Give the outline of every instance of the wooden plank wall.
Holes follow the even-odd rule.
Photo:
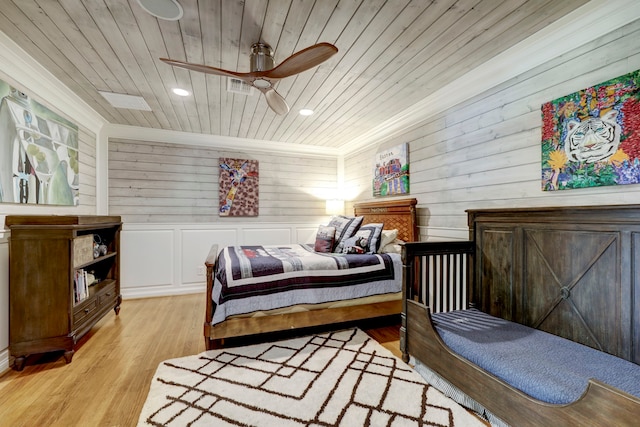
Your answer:
[[[91,214],[96,214],[96,202],[96,134],[79,125],[78,133],[80,154],[79,152],[80,190],[80,197],[79,206]]]
[[[109,139],[109,200],[110,214],[121,215],[126,223],[179,223],[183,224],[221,221],[218,215],[218,157],[225,157],[259,160],[259,217],[224,218],[224,222],[306,222],[310,220],[317,223],[325,216],[325,199],[335,197],[337,159],[263,152],[233,152],[198,146],[117,139]]]
[[[371,199],[371,171],[374,155],[378,150],[406,142],[410,143],[410,174],[411,196],[417,198],[421,240],[439,240],[462,239],[467,238],[467,218],[465,210],[472,208],[550,206],[639,203],[640,199],[640,185],[626,185],[546,192],[541,191],[541,105],[551,100],[630,72],[640,68],[640,20],[624,27],[525,73],[468,101],[441,113],[434,109],[434,115],[425,123],[389,141],[382,142],[375,147],[345,157],[345,188],[360,194],[358,200]]]

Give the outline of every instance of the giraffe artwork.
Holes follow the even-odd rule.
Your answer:
[[[234,216],[258,216],[259,196],[259,182],[258,161],[228,158],[219,158],[219,216],[223,217]]]

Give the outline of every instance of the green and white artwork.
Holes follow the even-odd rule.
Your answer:
[[[79,197],[78,127],[39,103],[20,90],[0,80],[0,202],[7,203],[65,205],[78,205]]]

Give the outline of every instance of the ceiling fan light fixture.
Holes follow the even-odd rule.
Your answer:
[[[299,109],[299,114],[303,116],[309,116],[313,114],[314,112],[313,110],[304,108],[300,110]]]
[[[158,18],[171,21],[178,20],[183,16],[183,9],[177,0],[137,0],[138,4],[148,13]]]
[[[179,96],[185,97],[190,95],[190,92],[184,89],[178,88],[173,88],[172,91],[175,94]]]
[[[257,78],[259,79],[254,80],[253,83],[254,86],[260,89],[266,89],[272,87],[272,86],[271,82],[265,79]]]

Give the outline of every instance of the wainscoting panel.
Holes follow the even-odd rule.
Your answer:
[[[238,240],[236,229],[217,229],[209,230],[200,229],[196,230],[180,230],[182,244],[181,285],[194,284],[201,285],[205,280],[204,263],[213,243],[218,245],[218,251],[225,246],[234,245]]]
[[[164,293],[163,289],[170,288],[174,284],[175,258],[175,240],[173,231],[169,229],[149,229],[145,230],[124,230],[121,234],[121,291],[124,296],[144,296],[140,293],[147,293],[147,296],[160,295]],[[142,292],[145,288],[147,292]]]
[[[296,237],[295,241],[303,243],[310,243],[311,244],[315,242],[315,238],[318,230],[318,226],[314,226],[316,227],[311,227],[307,228],[303,227],[299,228],[296,228]]]
[[[292,236],[291,229],[280,226],[279,228],[267,229],[269,228],[250,228],[242,230],[242,235],[241,244],[246,245],[252,245],[256,244],[265,245],[269,245],[286,244],[292,242]]]
[[[231,223],[172,224],[124,223],[121,235],[121,291],[124,299],[204,292],[206,285],[206,279],[203,266],[212,244],[217,243],[220,250],[223,246],[236,245],[261,245],[299,243],[313,243],[319,222],[294,224],[274,223],[237,222]]]

